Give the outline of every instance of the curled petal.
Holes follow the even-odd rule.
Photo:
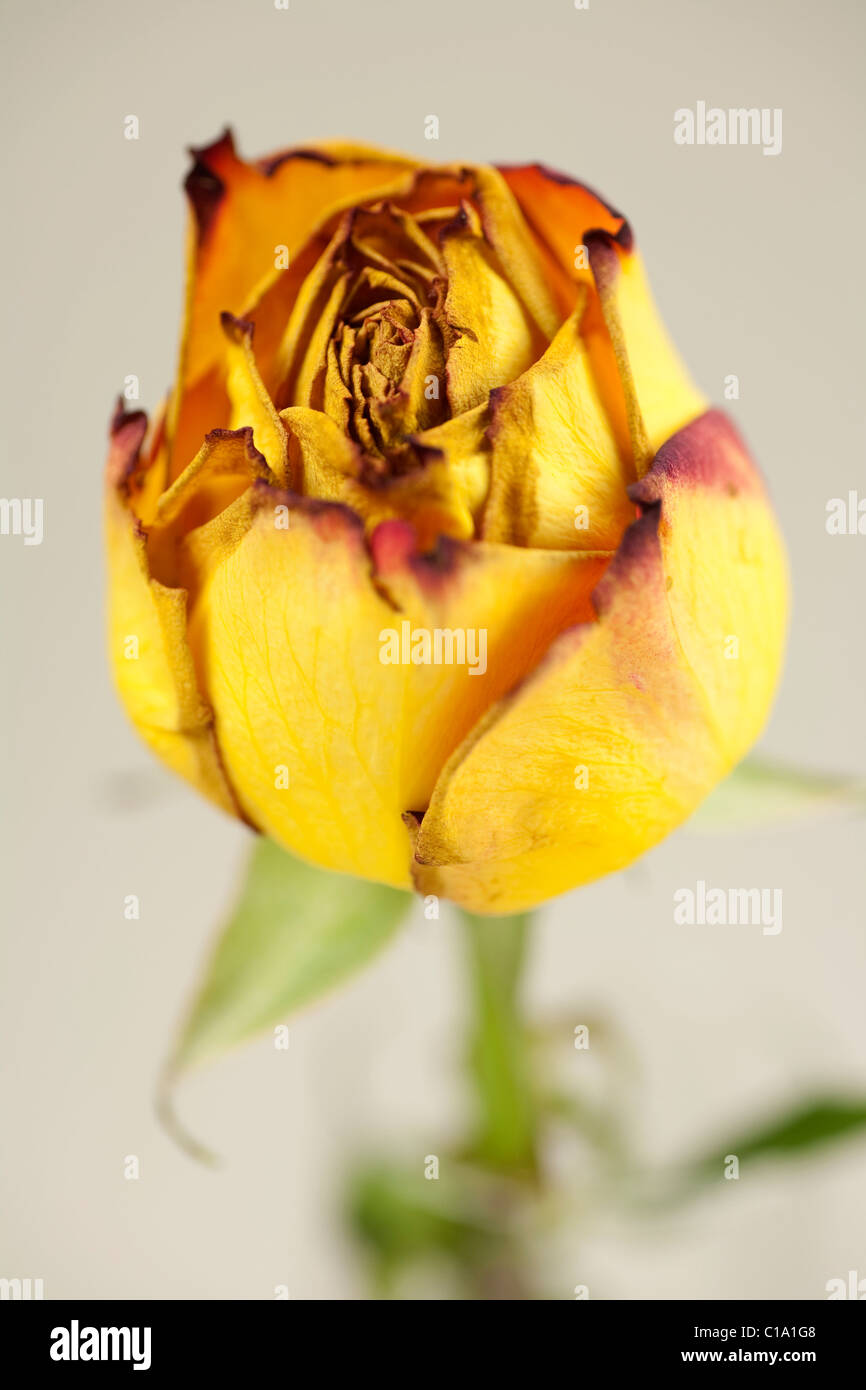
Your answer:
[[[520,377],[494,394],[490,404],[490,489],[483,512],[481,534],[487,539],[532,546],[614,550],[636,511],[625,490],[630,478],[600,399],[587,349],[580,331],[582,310],[577,308],[565,323],[542,358]]]
[[[478,451],[483,433],[480,409],[414,437],[406,451],[415,461],[408,471],[394,475],[374,473],[359,449],[327,415],[304,407],[291,407],[280,414],[289,438],[289,453],[304,496],[347,505],[362,519],[367,533],[386,520],[403,520],[412,523],[421,549],[433,548],[439,535],[468,540],[475,534],[475,515],[486,489],[485,461]]]
[[[147,419],[138,413],[115,418],[109,459],[106,502],[107,549],[109,573],[109,652],[114,677],[123,703],[138,732],[164,762],[220,807],[236,815],[237,806],[223,771],[214,737],[211,711],[201,693],[187,635],[187,592],[161,583],[151,573],[147,535],[128,504],[127,481],[135,467]]]
[[[290,481],[287,471],[287,446],[285,432],[275,407],[263,384],[256,362],[252,346],[254,324],[224,312],[221,318],[227,341],[227,389],[231,404],[230,431],[250,427],[256,447],[263,456],[273,476],[280,485],[287,486]]]
[[[539,242],[569,279],[586,287],[591,292],[582,326],[600,393],[623,455],[631,457],[637,475],[644,474],[661,443],[706,409],[706,402],[692,384],[669,339],[652,299],[643,267],[628,222],[587,187],[542,166],[531,165],[502,170]]]
[[[252,523],[238,543],[233,540],[197,595],[190,628],[191,640],[215,710],[216,726],[227,769],[247,816],[282,843],[317,864],[398,885],[408,884],[409,840],[402,813],[425,805],[444,761],[486,708],[537,662],[554,636],[588,611],[588,596],[607,558],[443,541],[433,557],[419,555],[411,526],[395,520],[375,530],[369,551],[360,522],[343,506],[305,501],[258,483],[253,490]],[[484,659],[472,675],[468,660],[425,664],[385,658],[404,642],[404,622],[410,632],[447,630],[449,649],[458,629],[485,633]],[[276,525],[279,507],[290,509],[288,530]]]
[[[520,298],[538,329],[548,341],[554,336],[562,317],[543,271],[542,261],[513,192],[500,170],[490,166],[476,166],[472,172],[484,235],[495,253],[510,283]]]
[[[444,236],[443,253],[449,280],[444,313],[459,335],[448,356],[447,371],[447,394],[453,415],[458,415],[483,403],[494,389],[513,379],[528,368],[545,345],[501,269],[494,264],[483,238],[465,216]]]
[[[625,394],[634,461],[638,477],[645,473],[660,445],[706,408],[706,401],[697,391],[672,345],[652,299],[640,256],[632,247],[628,249],[605,233],[595,233],[588,237],[589,257],[604,317]]]
[[[762,728],[779,671],[786,617],[787,589],[783,549],[761,485],[736,432],[719,412],[709,412],[665,443],[647,477],[632,490],[641,511],[593,596],[598,619],[562,634],[538,668],[482,720],[448,762],[415,836],[416,882],[421,891],[442,893],[479,912],[511,913],[624,866],[680,824],[745,752]]]
[[[588,232],[602,230],[625,245],[631,245],[631,232],[624,217],[614,210],[589,188],[568,176],[538,164],[521,166],[506,166],[501,169],[502,176],[514,194],[524,217],[538,240],[549,249],[560,266],[576,278],[590,283],[589,269],[577,254]]]
[[[192,212],[188,238],[186,319],[182,337],[179,372],[170,415],[171,477],[176,476],[197,451],[207,429],[224,423],[224,389],[220,372],[223,344],[220,316],[223,310],[241,316],[281,274],[277,266],[282,248],[290,263],[309,238],[311,227],[346,205],[391,184],[418,164],[403,157],[342,145],[292,150],[253,164],[238,157],[230,130],[209,146],[193,151],[194,163],[185,185]],[[272,325],[262,324],[263,335]]]

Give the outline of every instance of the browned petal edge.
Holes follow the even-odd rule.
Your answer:
[[[440,533],[432,549],[425,551],[419,549],[415,527],[406,520],[395,518],[380,522],[370,535],[370,549],[377,576],[385,580],[391,575],[407,570],[412,574],[422,592],[431,597],[441,596],[451,585],[463,565],[471,563],[473,558],[473,544]]]
[[[594,280],[600,295],[610,291],[618,274],[619,266],[613,247],[618,239],[603,229],[593,229],[586,232],[583,240],[586,247]],[[633,240],[631,245],[622,249],[632,250]]]
[[[622,389],[632,446],[634,467],[639,476],[643,476],[651,467],[652,453],[629,361],[628,345],[613,292],[616,280],[620,273],[619,258],[614,248],[617,239],[607,231],[596,229],[586,234],[584,238],[603,320],[612,348]]]
[[[123,397],[119,397],[110,425],[109,436],[110,442],[106,469],[107,483],[126,499],[129,495],[130,483],[138,468],[141,448],[147,430],[147,414],[143,411],[126,412]],[[209,714],[209,725],[214,753],[238,818],[256,833],[261,833],[259,828],[249,817],[243,808],[227,768],[217,734],[212,706],[200,687],[198,693],[202,704]],[[255,456],[266,466],[263,458],[253,444],[253,432],[250,426],[236,431],[212,430],[206,438],[213,439],[221,437],[244,436],[247,453],[251,460]],[[149,532],[129,508],[128,515],[134,532],[146,550]]]
[[[765,495],[766,490],[763,480],[739,432],[729,417],[718,408],[711,408],[670,437],[660,448],[648,473],[627,489],[629,497],[639,506],[645,508],[662,502],[664,492],[672,487],[698,487],[723,491],[731,497],[741,493]]]
[[[133,492],[139,491],[145,473],[152,459],[142,460],[142,449],[146,439],[148,422],[146,410],[127,410],[123,396],[118,396],[108,430],[108,456],[106,462],[106,483],[128,502],[132,499]],[[155,451],[150,448],[150,456]],[[136,516],[136,528],[139,523]]]
[[[214,140],[203,146],[188,146],[188,152],[193,161],[183,185],[195,216],[199,245],[206,238],[226,191],[226,185],[215,167],[223,156],[243,163],[237,152],[233,129],[228,124]],[[270,178],[284,162],[295,157],[317,161],[327,165],[334,165],[337,161],[326,154],[307,149],[290,149],[273,156],[249,163],[249,167]]]
[[[110,445],[106,466],[106,478],[110,486],[122,492],[124,496],[129,496],[133,478],[138,469],[141,449],[147,432],[148,416],[144,410],[127,411],[123,398],[119,394],[109,428]]]
[[[213,429],[205,435],[204,442],[215,442],[220,439],[243,438],[245,443],[245,452],[247,460],[257,471],[270,475],[271,471],[265,457],[254,444],[254,430],[252,426],[241,426],[234,430],[220,427]]]
[[[575,652],[587,640],[597,623],[603,621],[621,591],[630,590],[639,601],[661,572],[662,556],[659,536],[661,501],[649,505],[627,529],[613,558],[590,596],[590,600],[596,613],[596,620],[585,621],[565,630],[552,642],[535,667],[489,708],[452,756],[452,767],[463,761],[485,734],[520,697],[521,692],[554,668],[564,651]],[[403,816],[413,846],[411,870],[417,892],[425,891],[417,871],[430,866],[442,868],[467,861],[457,859],[445,861],[424,857],[418,853],[417,842],[426,811],[411,811]]]
[[[664,572],[660,536],[665,524],[665,498],[673,488],[685,486],[721,489],[733,496],[741,489],[763,490],[761,481],[746,452],[738,432],[722,411],[712,409],[682,428],[659,449],[650,471],[627,491],[640,510],[638,517],[628,526],[609,565],[590,596],[597,619],[580,623],[560,633],[539,661],[480,721],[461,746],[465,758],[485,732],[530,684],[556,665],[564,649],[578,650],[598,622],[603,621],[621,592],[629,589],[640,603],[652,584]],[[416,839],[425,811],[413,811],[404,816],[411,835]],[[413,863],[421,867],[434,863],[413,853]]]
[[[255,513],[280,505],[284,505],[309,519],[320,538],[327,540],[350,539],[354,543],[364,543],[364,524],[362,518],[347,504],[330,500],[310,497],[269,483],[264,479],[257,479],[252,482],[251,509]]]
[[[254,337],[255,325],[253,320],[237,316],[224,309],[220,314],[220,323],[228,339],[235,344],[240,344],[245,338],[251,345]]]
[[[339,158],[322,149],[306,146],[291,147],[260,158],[253,162],[253,166],[269,178],[285,163],[293,159],[301,159],[322,164],[328,167],[335,167],[340,164],[351,164],[392,160],[398,165],[401,161],[408,165],[421,165],[422,161],[416,156],[405,155],[389,150],[382,150],[373,145],[350,157]]]
[[[226,126],[221,134],[207,145],[199,147],[189,146],[188,151],[193,160],[193,164],[184,181],[183,185],[195,217],[199,245],[206,237],[226,191],[226,185],[212,167],[216,156],[224,152],[232,156],[236,156],[232,127]]]
[[[439,232],[440,242],[443,242],[461,234],[471,227],[471,221],[470,210],[465,199],[463,199],[453,217],[442,225]],[[460,169],[461,176],[471,171]]]
[[[326,152],[306,147],[293,147],[259,159],[254,164],[266,177],[270,177],[285,163],[292,159],[302,159],[323,164],[328,167],[334,167],[339,163],[336,158]]]
[[[457,575],[462,565],[473,562],[473,544],[440,534],[431,550],[421,551],[416,528],[411,522],[398,518],[382,521],[367,535],[363,519],[346,503],[309,497],[277,487],[260,478],[252,483],[252,511],[257,512],[283,505],[308,519],[319,538],[327,542],[349,541],[354,548],[365,552],[370,566],[370,577],[379,592],[393,607],[397,606],[384,588],[389,578],[399,573],[411,572],[422,592],[430,596],[441,596],[444,589]]]
[[[534,488],[530,491],[523,485],[523,481],[511,475],[508,481],[506,509],[514,519],[512,545],[527,546],[528,538],[536,524],[538,511],[537,499]],[[498,436],[503,428],[502,414],[514,386],[512,381],[490,392],[488,404],[489,417],[481,442],[493,451]],[[489,486],[481,511],[481,528],[483,532],[490,502],[491,488]]]
[[[223,154],[238,161],[267,178],[271,178],[283,164],[294,158],[319,163],[328,167],[335,167],[340,163],[359,163],[366,159],[374,160],[378,154],[372,147],[367,154],[343,161],[325,151],[305,146],[291,147],[255,160],[246,161],[238,154],[232,127],[227,124],[219,135],[206,145],[187,147],[193,163],[184,181],[184,188],[195,215],[199,244],[205,239],[226,191],[226,185],[214,166]],[[414,163],[410,156],[406,156],[406,164]]]
[[[410,434],[402,441],[406,453],[400,457],[411,458],[411,466],[404,471],[393,473],[381,471],[377,459],[363,452],[359,444],[350,438],[349,442],[353,447],[356,466],[356,477],[372,493],[387,495],[389,491],[399,490],[409,477],[420,481],[433,469],[447,458],[447,451],[443,448],[423,442],[417,434]],[[399,391],[398,396],[406,394]]]
[[[625,251],[632,251],[634,244],[634,235],[633,230],[626,216],[613,207],[609,202],[590,185],[569,175],[538,161],[532,161],[528,163],[500,164],[496,166],[501,172],[531,168],[537,170],[542,176],[559,185],[575,187],[586,193],[602,205],[613,219],[618,220],[621,224],[619,230],[614,234],[602,229],[589,229],[584,237],[584,245],[588,236],[598,233],[617,241]]]

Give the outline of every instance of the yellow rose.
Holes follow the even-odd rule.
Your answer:
[[[113,425],[107,500],[112,662],[127,712],[154,752],[217,803],[316,865],[451,898],[477,912],[514,912],[627,864],[684,820],[757,738],[770,704],[782,658],[787,596],[784,553],[765,491],[735,428],[691,384],[659,323],[627,222],[584,186],[540,167],[436,166],[374,149],[334,143],[247,164],[227,134],[196,155],[186,186],[191,205],[188,288],[177,384],[150,435],[144,414],[118,412]]]

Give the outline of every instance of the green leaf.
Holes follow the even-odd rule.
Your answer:
[[[421,1172],[411,1173],[397,1166],[381,1162],[370,1164],[352,1177],[347,1203],[350,1220],[357,1236],[379,1256],[390,1262],[402,1263],[435,1251],[467,1256],[471,1248],[496,1242],[500,1235],[496,1225],[480,1200],[480,1194],[467,1182],[460,1182],[460,1169],[451,1164],[437,1181],[427,1181]]]
[[[742,763],[723,781],[689,820],[688,828],[700,833],[779,826],[833,812],[849,810],[866,810],[866,781],[814,773],[754,759]]]
[[[379,1298],[418,1297],[417,1283],[406,1283],[426,1271],[441,1293],[443,1274],[456,1299],[469,1300],[509,1297],[521,1301],[532,1296],[527,1280],[529,1260],[522,1244],[524,1197],[513,1180],[443,1156],[443,1170],[431,1181],[418,1165],[412,1171],[384,1161],[368,1163],[351,1180],[347,1190],[347,1215],[354,1234],[365,1255]]]
[[[179,1074],[244,1042],[311,1003],[366,964],[390,940],[412,903],[407,892],[312,868],[262,836],[253,850],[241,895],[214,948],[165,1073],[159,1104],[163,1118],[185,1145],[203,1159],[210,1156],[184,1134],[173,1115],[169,1092]]]
[[[866,1128],[866,1099],[830,1096],[801,1101],[789,1110],[766,1123],[733,1136],[708,1154],[696,1157],[683,1168],[662,1175],[654,1198],[664,1204],[675,1204],[695,1196],[698,1189],[711,1181],[723,1181],[727,1160],[736,1156],[742,1176],[743,1165],[770,1159],[789,1159],[805,1156],[822,1147],[845,1139]]]
[[[736,1155],[741,1164],[758,1158],[796,1156],[807,1150],[847,1137],[866,1126],[866,1100],[845,1098],[820,1098],[799,1103],[793,1109],[769,1122],[737,1137],[717,1152],[694,1163],[693,1170],[698,1174],[721,1173],[726,1154]]]

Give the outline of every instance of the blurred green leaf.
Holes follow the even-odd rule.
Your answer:
[[[310,867],[262,836],[255,844],[240,897],[217,941],[166,1070],[160,1101],[162,1117],[185,1146],[204,1159],[210,1156],[183,1133],[172,1114],[169,1091],[179,1073],[227,1051],[310,1004],[366,964],[390,940],[412,903],[411,894]]]
[[[801,1156],[818,1147],[847,1138],[866,1127],[866,1099],[824,1097],[801,1102],[784,1114],[739,1135],[706,1157],[698,1158],[689,1166],[688,1173],[696,1182],[722,1176],[727,1155],[735,1155],[741,1164],[759,1159]]]
[[[470,1251],[499,1240],[495,1224],[475,1203],[468,1188],[444,1175],[429,1182],[422,1173],[412,1174],[399,1167],[379,1162],[364,1169],[353,1177],[348,1200],[350,1216],[356,1236],[378,1256],[390,1262],[400,1263],[434,1253],[446,1253],[468,1259]]]
[[[417,1276],[430,1278],[435,1268],[436,1286],[441,1287],[443,1273],[447,1268],[456,1299],[497,1299],[522,1300],[532,1296],[531,1263],[522,1244],[527,1189],[525,1185],[487,1170],[456,1162],[445,1156],[443,1170],[434,1178],[384,1161],[369,1164],[353,1176],[348,1192],[348,1212],[353,1230],[365,1253],[380,1298],[418,1297]]]
[[[786,824],[829,813],[848,810],[866,810],[866,782],[856,779],[812,773],[750,758],[742,763],[722,782],[688,821],[688,828],[700,833],[728,830],[739,830]]]
[[[411,896],[399,890],[316,869],[297,859],[263,836],[253,849],[241,895],[214,949],[180,1037],[173,1059],[176,1070],[189,1068],[244,1041],[309,1004],[367,963],[390,939],[411,905]]]

